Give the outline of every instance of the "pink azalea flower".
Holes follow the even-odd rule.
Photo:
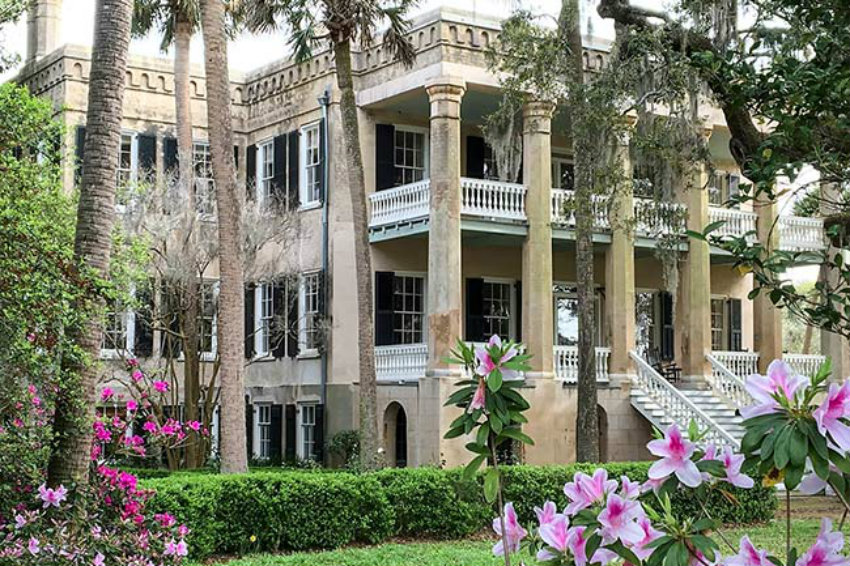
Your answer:
[[[157,380],[153,382],[154,389],[159,392],[163,393],[167,391],[169,387],[167,382],[159,380]]]
[[[139,363],[137,359],[135,358],[130,358],[126,362],[129,367],[138,367]]]
[[[131,399],[127,401],[126,406],[126,410],[129,412],[134,412],[138,409],[138,405],[136,401]]]
[[[155,422],[151,421],[146,421],[143,425],[142,427],[144,431],[151,433],[156,433],[158,430],[157,424]]]
[[[850,559],[840,553],[843,547],[843,535],[840,533],[831,532],[832,526],[830,519],[823,519],[821,530],[813,546],[806,551],[803,555],[798,558],[795,566],[846,566],[850,565]]]
[[[187,543],[181,539],[177,544],[176,551],[176,555],[183,557],[187,556],[188,550]]]
[[[720,456],[719,460],[723,464],[726,474],[725,481],[737,487],[748,489],[754,487],[754,480],[740,471],[745,459],[744,455],[740,454],[734,454],[731,446],[725,446]]]
[[[617,489],[617,480],[608,480],[607,470],[598,468],[592,477],[580,472],[575,474],[574,481],[566,484],[564,488],[564,493],[571,500],[564,512],[571,517],[580,511],[591,506],[595,503],[602,502],[607,494],[612,493]]]
[[[167,556],[176,555],[177,551],[177,544],[173,539],[166,543],[164,553]]]
[[[498,517],[493,520],[493,529],[500,538],[499,542],[495,544],[492,551],[495,556],[502,556],[505,552],[505,544],[507,544],[507,552],[514,553],[518,551],[521,540],[527,536],[527,531],[519,524],[517,515],[512,503],[505,504],[504,511],[505,533],[502,533],[501,522]]]
[[[767,551],[763,550],[761,551],[757,550],[746,535],[740,540],[740,549],[739,554],[728,558],[724,563],[724,566],[771,566],[772,563],[767,559]]]
[[[137,369],[132,372],[131,376],[133,380],[137,382],[141,380],[144,376],[143,373],[139,370]]]
[[[623,499],[615,494],[608,495],[607,504],[597,518],[602,527],[601,532],[603,539],[603,544],[608,544],[616,540],[620,540],[627,545],[637,544],[644,536],[643,530],[636,521],[642,517],[641,505],[637,502]]]
[[[518,351],[513,347],[503,354],[497,363],[492,359],[486,348],[480,347],[475,350],[475,358],[477,365],[474,373],[486,378],[497,368],[501,371],[504,380],[516,379],[519,376],[517,371],[501,367],[505,363],[517,355]],[[502,348],[502,341],[498,335],[493,335],[488,342],[488,347],[493,347]]]
[[[17,513],[14,517],[15,521],[15,528],[19,530],[20,529],[26,526],[27,522],[26,518],[22,515]]]
[[[533,507],[541,527],[553,521],[557,514],[557,508],[554,502],[548,501],[544,504],[542,509],[538,507]]]
[[[478,409],[483,410],[485,407],[486,383],[483,379],[479,379],[479,384],[467,409],[467,413],[471,413]]]
[[[646,548],[650,543],[662,536],[662,533],[653,527],[649,518],[643,515],[638,521],[638,525],[643,532],[643,537],[630,548],[641,561],[645,561],[653,552],[655,548]]]
[[[769,365],[766,376],[755,374],[748,378],[745,387],[756,402],[753,406],[742,408],[741,415],[746,419],[773,412],[780,406],[772,395],[779,393],[791,402],[800,388],[808,386],[809,382],[808,378],[796,374],[790,366],[781,360],[775,360]]]
[[[841,420],[850,415],[850,381],[846,381],[840,386],[835,383],[830,384],[827,396],[819,407],[813,413],[820,433],[826,436],[827,432],[837,448],[844,453],[850,451],[850,427]]]
[[[36,396],[33,396],[31,400],[32,404],[37,407],[41,405],[41,401],[40,397]]]
[[[624,475],[621,478],[621,483],[622,487],[621,492],[622,496],[626,499],[638,499],[641,493],[642,487],[639,482],[634,482]]]
[[[563,554],[567,549],[569,536],[568,529],[569,524],[567,519],[564,515],[556,514],[554,518],[549,522],[541,526],[539,532],[541,539],[552,549]],[[545,561],[553,559],[557,556],[549,550],[545,548],[539,551],[537,555],[538,561]]]
[[[125,472],[121,472],[118,479],[118,483],[121,488],[125,490],[135,490],[137,483],[137,478],[132,474]]]
[[[108,387],[106,387],[102,390],[101,395],[101,399],[102,401],[106,401],[110,399],[114,394],[113,390]]]
[[[176,522],[175,518],[171,514],[167,513],[163,513],[159,514],[155,514],[154,519],[159,522],[162,527],[167,528],[173,526]]]
[[[798,490],[805,495],[817,495],[828,487],[828,483],[824,480],[818,477],[816,473],[812,473],[803,477],[801,482],[798,487]],[[839,472],[838,468],[831,464],[829,466],[830,471]]]
[[[102,553],[98,552],[93,561],[93,566],[104,566],[105,561],[105,557]]]
[[[188,527],[184,524],[181,524],[178,528],[178,534],[181,538],[187,536],[190,532]]]
[[[32,556],[38,555],[40,551],[40,547],[38,539],[31,537],[28,543],[28,550]]]
[[[191,421],[187,423],[187,426],[192,430],[196,432],[198,432],[199,431],[201,427],[201,423],[198,421]]]
[[[690,459],[695,450],[695,445],[683,437],[677,425],[673,423],[665,433],[664,438],[650,441],[647,446],[652,454],[661,458],[653,464],[648,473],[649,478],[653,480],[662,480],[673,474],[686,486],[694,488],[701,483],[702,477],[695,463]]]
[[[59,508],[61,503],[67,499],[67,489],[62,485],[54,489],[46,487],[46,484],[41,484],[38,489],[39,491],[39,497],[43,503],[43,508],[47,508],[51,506]]]

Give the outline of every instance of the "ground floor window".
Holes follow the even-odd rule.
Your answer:
[[[257,433],[258,443],[256,455],[259,459],[266,460],[271,457],[271,404],[261,404],[257,406]]]
[[[511,320],[512,306],[511,283],[494,282],[485,280],[483,289],[484,307],[484,328],[485,336],[498,335],[504,337],[511,336]]]
[[[300,426],[301,438],[299,456],[302,459],[316,459],[317,454],[316,449],[316,417],[317,405],[313,404],[304,404],[300,406]]]

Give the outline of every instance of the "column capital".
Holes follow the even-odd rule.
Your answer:
[[[424,86],[431,102],[440,101],[454,101],[459,103],[466,90],[466,83],[463,78],[454,76],[439,76],[426,81]]]
[[[530,134],[538,133],[543,134],[551,134],[551,122],[555,109],[555,103],[545,100],[529,99],[523,105],[523,134]]]

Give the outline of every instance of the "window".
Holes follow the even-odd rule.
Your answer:
[[[122,133],[120,139],[119,154],[117,172],[117,188],[123,188],[136,180],[137,164],[137,151],[135,135],[130,133]]]
[[[649,292],[637,292],[636,297],[635,311],[636,317],[636,343],[638,354],[645,358],[656,349],[658,343],[657,328],[658,315],[656,311],[656,307],[655,292],[647,291]]]
[[[712,350],[724,350],[728,341],[726,333],[726,301],[722,298],[711,298],[711,345]]]
[[[511,313],[512,309],[511,284],[485,281],[483,288],[484,310],[484,336],[490,336],[497,334],[500,336],[507,337],[512,336],[511,327]]]
[[[108,303],[104,321],[101,345],[101,357],[114,357],[123,352],[132,353],[135,336],[135,312],[113,300]]]
[[[257,284],[255,291],[255,318],[256,322],[255,327],[255,349],[257,356],[261,357],[269,355],[272,353],[273,344],[271,338],[273,327],[275,309],[274,300],[274,285],[270,283]]]
[[[578,303],[575,286],[556,284],[553,288],[555,314],[554,312],[555,335],[555,344],[562,346],[574,346],[578,344]],[[596,292],[594,299],[594,314],[596,334],[595,346],[604,346],[605,342],[603,301],[601,292]]]
[[[218,282],[214,281],[204,281],[201,285],[201,300],[200,309],[198,314],[199,324],[199,350],[201,354],[210,357],[215,355],[217,348],[216,328],[217,324],[217,304]]]
[[[321,188],[322,180],[321,169],[320,124],[316,123],[306,126],[301,129],[302,142],[301,147],[301,205],[309,205],[318,203],[321,197]]]
[[[424,132],[396,127],[394,148],[395,186],[412,183],[423,180],[426,176],[426,137]]]
[[[272,185],[274,180],[274,172],[275,168],[274,157],[274,144],[273,140],[269,140],[258,145],[257,165],[258,169],[257,174],[257,200],[261,206],[268,205],[271,201],[274,193]]]
[[[303,275],[301,281],[301,298],[300,303],[302,311],[300,318],[301,325],[300,330],[302,349],[310,351],[318,349],[321,339],[321,327],[320,323],[321,313],[320,309],[321,289],[321,272],[314,272]]]
[[[724,206],[732,198],[737,197],[739,193],[740,175],[718,171],[712,173],[709,179],[708,189],[709,193],[709,204],[716,206]],[[733,203],[729,205],[735,208],[739,207],[739,203]]]
[[[212,171],[210,149],[208,143],[202,142],[197,142],[193,144],[193,154],[196,207],[198,212],[203,215],[210,215],[214,214],[215,206],[215,189]]]
[[[299,457],[303,459],[315,459],[316,455],[316,404],[304,404],[300,406],[300,416],[301,422],[300,427],[301,435],[300,452]]]
[[[271,404],[259,404],[257,407],[257,436],[258,440],[257,447],[255,451],[255,456],[262,460],[266,460],[270,458],[271,454]]]
[[[490,180],[499,180],[497,161],[492,148],[489,144],[485,143],[484,146],[483,171],[483,178]]]
[[[415,344],[423,342],[424,302],[424,278],[419,276],[411,276],[395,275],[393,285],[393,344]]]
[[[554,188],[568,190],[574,190],[574,164],[567,159],[562,157],[552,157],[552,182]]]

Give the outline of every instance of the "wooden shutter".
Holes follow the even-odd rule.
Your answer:
[[[483,279],[477,278],[468,278],[466,281],[466,297],[465,306],[466,316],[465,333],[467,341],[485,341],[484,330],[484,306],[483,293],[484,283]]]
[[[289,197],[287,185],[287,178],[288,174],[287,167],[287,135],[281,135],[274,138],[273,142],[274,164],[274,174],[272,184],[272,193],[275,204],[284,204]]]
[[[256,172],[257,146],[254,144],[247,146],[246,153],[246,190],[247,200],[252,201],[256,199]]]
[[[163,140],[163,164],[166,175],[173,176],[177,176],[178,156],[177,140],[173,137],[165,137]]]
[[[137,137],[138,153],[138,164],[139,178],[150,182],[156,178],[156,147],[157,143],[155,135],[145,134],[139,134]]]
[[[297,429],[296,404],[287,404],[285,408],[285,461],[290,462],[294,461],[297,455],[296,446],[296,431]]]
[[[280,462],[282,454],[283,436],[283,406],[279,404],[274,404],[271,406],[270,425],[270,440],[269,459],[275,463]]]
[[[395,275],[394,272],[386,272],[380,271],[375,273],[375,346],[390,345],[394,343],[393,320],[394,315],[393,300]]]
[[[326,138],[327,134],[326,129],[326,120],[322,118],[319,125],[319,151],[320,155],[318,175],[319,179],[319,201],[324,202],[327,189],[327,180],[325,176],[326,158],[327,160],[326,149]]]
[[[518,342],[522,340],[522,313],[523,315],[522,306],[522,281],[517,281],[515,284],[515,299],[516,305],[515,312],[516,319],[515,328],[516,328],[515,335],[516,333],[515,340]]]
[[[287,194],[289,207],[292,209],[298,208],[300,204],[299,175],[300,170],[299,147],[299,132],[296,129],[288,134],[288,148],[287,152],[288,176],[288,192]]]
[[[392,188],[395,184],[395,161],[394,157],[395,137],[395,129],[393,125],[380,124],[376,124],[376,191]]]
[[[253,426],[254,422],[253,415],[253,405],[249,403],[246,396],[245,414],[246,424],[246,440],[247,456],[250,461],[253,457]]]
[[[135,314],[134,325],[134,338],[133,353],[135,357],[140,358],[151,357],[153,348],[153,304],[150,289],[146,288],[137,292],[137,297],[140,308]]]
[[[75,138],[75,173],[74,178],[75,186],[79,186],[82,179],[84,159],[84,148],[86,132],[86,126],[77,126]]]
[[[288,310],[287,315],[287,330],[286,343],[287,353],[289,357],[296,357],[299,352],[299,283],[297,279],[293,279],[289,281],[287,306]]]
[[[467,136],[466,153],[466,175],[471,178],[484,179],[485,143],[484,138],[477,136]]]
[[[674,357],[674,336],[673,313],[673,298],[671,294],[667,292],[659,292],[660,299],[661,323],[661,357],[663,361],[671,361]]]
[[[324,463],[324,412],[324,405],[319,404],[315,406],[315,430],[314,459],[320,464]]]
[[[728,342],[728,349],[731,351],[742,351],[742,311],[741,313],[742,304],[740,299],[728,299],[727,304],[728,314],[727,319],[729,323]]]
[[[273,356],[278,359],[286,356],[286,347],[288,339],[287,310],[287,302],[288,296],[286,292],[286,284],[283,282],[273,284],[273,305],[274,309],[273,318],[274,323],[271,330],[271,334],[270,343]]]
[[[254,344],[255,322],[255,314],[254,310],[255,304],[255,294],[256,284],[248,282],[245,286],[245,302],[244,319],[244,342],[245,358],[250,359],[254,357],[255,351]]]
[[[234,144],[233,149],[234,163],[234,167],[238,175],[239,165],[239,146]]]

